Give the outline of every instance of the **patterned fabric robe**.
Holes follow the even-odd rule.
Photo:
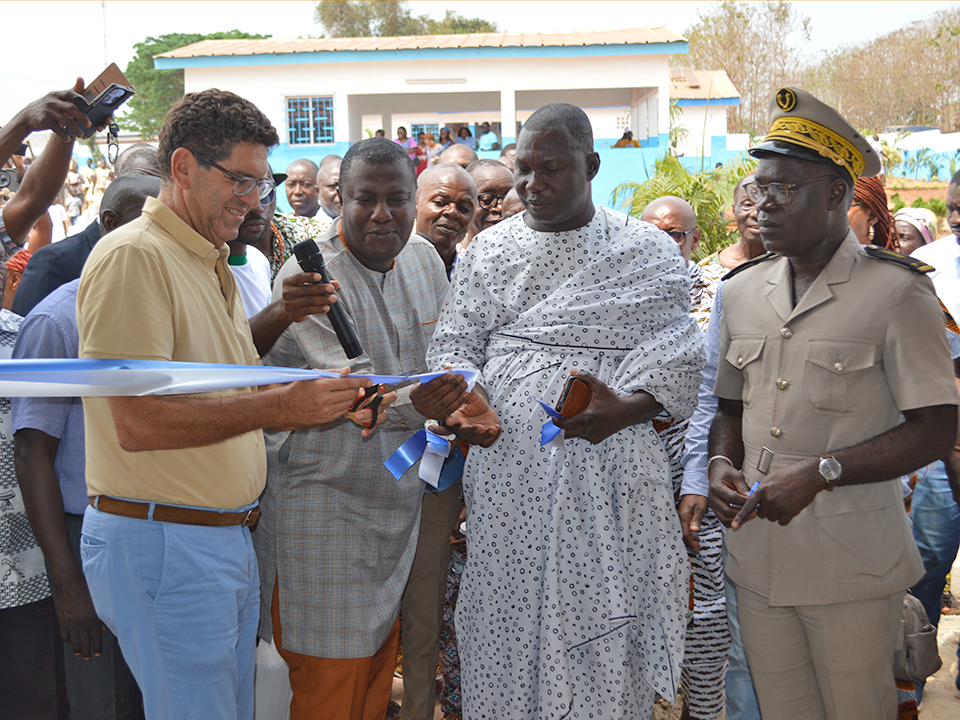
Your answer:
[[[566,233],[537,233],[526,226],[523,213],[480,234],[466,250],[430,348],[428,364],[436,370],[448,364],[472,366],[482,371],[482,382],[503,426],[503,434],[490,449],[471,448],[464,475],[469,551],[457,608],[457,632],[461,650],[464,718],[550,719],[587,717],[648,718],[655,693],[674,698],[683,651],[689,569],[673,502],[667,454],[650,423],[632,426],[597,444],[568,439],[562,449],[540,448],[540,427],[546,418],[534,397],[554,405],[572,368],[587,370],[624,397],[642,389],[652,394],[672,417],[687,418],[694,408],[703,360],[702,337],[690,317],[690,280],[675,244],[650,226],[599,206],[590,224]]]

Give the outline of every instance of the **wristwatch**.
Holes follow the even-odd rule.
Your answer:
[[[819,473],[826,480],[826,489],[831,492],[835,486],[833,482],[840,477],[842,470],[842,466],[832,454],[819,454],[820,461],[818,468]]]

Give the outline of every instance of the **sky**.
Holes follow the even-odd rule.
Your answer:
[[[0,123],[8,122],[19,109],[52,90],[70,87],[79,74],[89,83],[112,61],[123,70],[134,54],[133,46],[147,37],[178,32],[211,33],[235,29],[247,32],[269,34],[278,39],[322,35],[323,29],[313,21],[313,3],[306,0],[194,0],[190,2],[138,0],[75,1],[33,0],[25,1],[0,1],[0,8],[6,29],[2,46],[5,60],[0,66]],[[447,8],[455,8],[461,15],[492,20],[505,32],[551,32],[605,30],[644,26],[667,26],[681,33],[695,22],[699,12],[708,10],[714,3],[689,1],[655,2],[624,0],[507,0],[461,1],[414,0],[408,4],[413,14],[442,18]],[[793,2],[794,6],[811,19],[812,35],[808,51],[815,57],[839,46],[870,39],[929,16],[942,8],[959,6],[960,2],[906,1],[855,2],[822,0]]]

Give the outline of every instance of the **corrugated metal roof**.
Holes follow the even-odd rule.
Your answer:
[[[693,70],[689,68],[670,68],[670,98],[675,99],[709,99],[738,98],[741,96],[724,70],[713,71],[699,70]]]
[[[275,40],[207,40],[155,56],[158,57],[175,58],[325,52],[334,51],[368,51],[469,48],[628,45],[680,42],[687,41],[683,36],[666,27],[647,28],[640,27],[622,30],[542,34],[500,33],[388,37]]]

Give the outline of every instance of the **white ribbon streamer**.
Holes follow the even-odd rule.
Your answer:
[[[114,359],[10,359],[0,361],[0,397],[86,397],[168,395],[189,394],[314,379],[344,377],[338,374],[316,370],[263,366],[252,366]],[[411,375],[423,383],[449,373],[462,375],[471,390],[479,376],[476,370],[455,368],[449,371]],[[351,377],[366,377],[379,384],[395,384],[405,380],[405,376],[351,375]]]

